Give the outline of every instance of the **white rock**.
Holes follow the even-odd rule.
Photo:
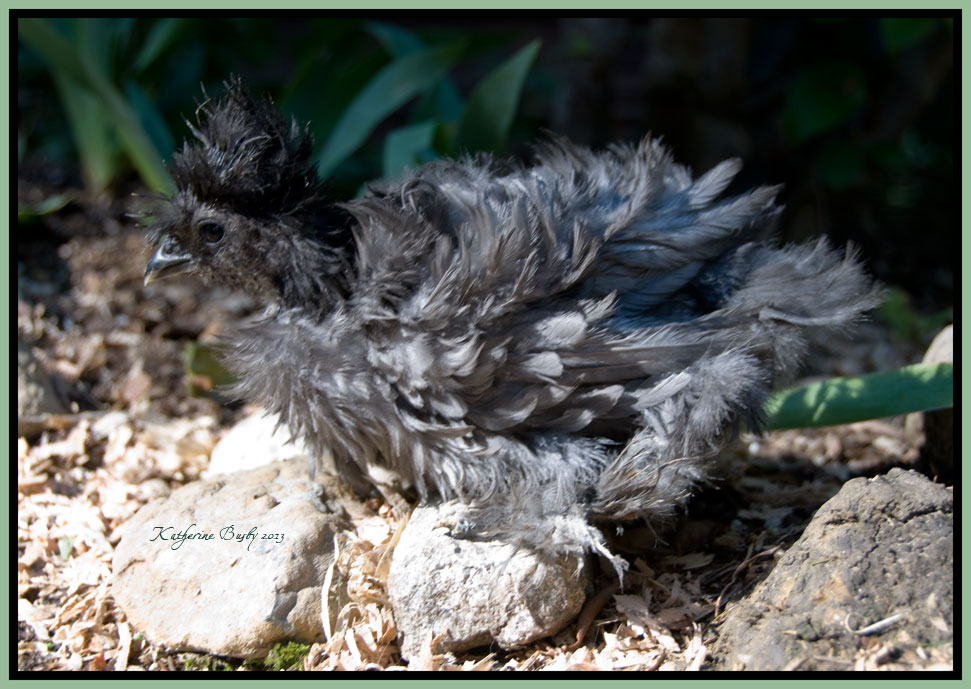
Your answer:
[[[408,658],[418,653],[425,636],[446,633],[436,652],[460,651],[494,642],[504,648],[514,648],[557,633],[578,614],[585,600],[585,589],[588,578],[584,563],[572,558],[554,558],[530,549],[493,541],[476,541],[453,538],[444,524],[454,523],[462,509],[452,502],[439,506],[421,506],[415,509],[394,551],[387,586],[394,613],[402,656]]]
[[[208,470],[203,476],[208,477],[250,469],[273,462],[298,458],[302,460],[306,468],[311,453],[300,438],[292,438],[285,426],[276,429],[279,417],[259,410],[246,417],[225,433],[213,449]]]
[[[188,484],[165,498],[147,504],[124,527],[113,561],[113,594],[132,625],[155,643],[179,650],[191,650],[245,658],[261,657],[278,642],[291,639],[308,642],[321,641],[321,588],[333,557],[333,533],[349,527],[339,502],[330,500],[321,485],[307,480],[305,462],[296,459],[253,470]],[[179,541],[177,533],[184,532],[197,536]]]

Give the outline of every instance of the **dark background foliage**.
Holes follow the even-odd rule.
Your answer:
[[[596,148],[617,140],[634,141],[649,132],[663,136],[680,160],[700,173],[726,157],[740,156],[747,163],[733,190],[763,183],[784,183],[782,237],[793,242],[821,233],[859,246],[876,276],[893,287],[887,318],[917,338],[927,337],[953,306],[954,267],[959,257],[955,185],[955,123],[954,22],[948,18],[881,18],[856,15],[823,20],[800,14],[738,18],[559,18],[552,15],[414,13],[370,18],[188,19],[119,18],[19,20],[17,82],[21,240],[38,231],[38,218],[62,211],[65,204],[95,205],[130,191],[139,174],[150,187],[165,188],[165,179],[152,179],[152,155],[168,160],[205,92],[215,96],[230,73],[239,74],[253,90],[270,93],[285,111],[311,124],[323,164],[339,199],[359,194],[363,184],[434,157],[482,149],[523,157],[545,128]],[[145,146],[134,145],[124,114],[131,114],[130,128],[144,133]]]

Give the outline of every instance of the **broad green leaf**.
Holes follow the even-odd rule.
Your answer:
[[[97,194],[101,194],[118,174],[121,168],[120,145],[113,133],[102,103],[90,90],[69,77],[61,70],[52,70],[52,76],[56,87],[78,156],[78,161],[86,188]],[[89,19],[72,18],[64,20],[63,26],[74,38],[79,52],[85,54],[95,68],[103,73],[108,74],[111,67],[111,54],[116,44],[115,27],[110,19]]]
[[[140,73],[149,67],[176,40],[185,20],[178,18],[166,18],[155,21],[135,59],[133,66],[135,73]]]
[[[67,191],[47,197],[41,201],[35,204],[26,204],[18,205],[18,222],[26,222],[41,216],[56,212],[75,199],[75,195],[72,191]]]
[[[413,167],[419,154],[431,150],[437,124],[433,119],[397,129],[389,133],[384,141],[383,162],[383,178],[388,179],[394,178],[406,167]]]
[[[93,68],[103,75],[110,81],[113,75],[113,56],[117,53],[119,37],[117,21],[107,18],[75,18],[70,20],[71,35],[75,47],[78,52],[86,56]]]
[[[435,119],[442,123],[453,123],[457,124],[463,113],[463,105],[461,97],[457,89],[451,79],[445,78],[430,91],[420,97],[412,109],[411,116],[414,123],[429,119]]]
[[[342,115],[357,95],[366,85],[385,65],[386,61],[379,51],[372,51],[353,59],[323,60],[318,57],[299,63],[286,93],[281,101],[281,106],[285,112],[300,113],[312,122],[318,143],[323,142],[322,133],[333,130]],[[326,65],[327,78],[321,80],[319,75],[322,63]]]
[[[133,79],[125,82],[125,94],[140,123],[159,151],[165,157],[170,156],[175,147],[175,140],[158,107],[155,100],[149,97],[141,87]]]
[[[431,48],[410,54],[395,60],[379,71],[353,100],[344,112],[331,132],[318,161],[320,176],[326,176],[331,172],[363,143],[381,121],[412,98],[432,87],[444,77],[464,50],[462,42]]]
[[[766,403],[767,429],[783,429],[837,425],[953,406],[953,363],[911,365],[894,371],[883,372],[850,378],[839,378],[813,383],[804,387],[782,391],[772,396]]]
[[[436,119],[440,122],[455,122],[461,117],[463,110],[462,100],[452,80],[446,77],[434,87],[421,96],[412,109],[411,116],[412,122],[419,124],[426,120]],[[423,49],[425,45],[420,38],[410,31],[394,25],[377,22],[370,22],[365,27],[393,57],[399,57]]]
[[[101,71],[96,68],[83,52],[79,51],[45,20],[34,18],[19,18],[18,23],[18,33],[21,39],[48,63],[52,69],[63,74],[65,78],[76,81],[97,96],[132,163],[147,185],[156,190],[171,194],[176,190],[174,184],[166,170],[160,154],[148,135],[141,126],[136,115],[118,91]]]
[[[932,18],[915,18],[885,18],[880,20],[880,28],[884,44],[890,53],[899,53],[918,43],[931,34],[940,20]]]
[[[534,40],[483,78],[468,96],[459,126],[457,140],[458,147],[471,151],[486,150],[499,151],[503,149],[518,105],[524,80],[537,54],[541,44],[540,40]]]
[[[54,70],[53,77],[78,154],[78,161],[86,188],[95,194],[99,194],[105,190],[119,172],[118,157],[119,147],[109,128],[106,113],[100,101],[90,91],[68,77],[60,70]]]
[[[401,57],[420,50],[425,47],[423,42],[413,33],[401,27],[381,22],[366,22],[364,29],[377,39],[392,57]]]
[[[415,124],[431,119],[447,122],[458,120],[461,116],[463,109],[461,98],[451,79],[445,77],[440,83],[420,97],[412,110],[411,117]],[[372,34],[393,57],[399,57],[423,49],[425,45],[420,38],[410,31],[394,25],[377,22],[370,22],[364,26],[368,32]]]

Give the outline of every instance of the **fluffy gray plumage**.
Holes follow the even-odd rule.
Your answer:
[[[468,505],[468,518],[457,530],[526,542],[560,553],[606,552],[598,524],[669,517],[707,473],[707,461],[742,423],[757,428],[760,408],[773,384],[794,370],[804,352],[806,327],[845,325],[878,302],[874,287],[851,252],[835,252],[824,240],[780,249],[767,238],[779,215],[775,187],[761,187],[732,198],[718,198],[740,168],[739,160],[727,160],[696,179],[655,138],[594,152],[556,138],[541,145],[529,166],[484,158],[436,161],[361,199],[334,206],[325,200],[313,166],[309,134],[233,82],[223,100],[205,105],[191,141],[175,157],[171,167],[180,191],[161,211],[154,241],[160,245],[146,276],[191,270],[215,284],[245,289],[268,303],[262,321],[233,335],[228,360],[240,378],[239,393],[275,412],[320,455],[331,450],[340,476],[361,491],[388,475],[426,499],[459,499]]]

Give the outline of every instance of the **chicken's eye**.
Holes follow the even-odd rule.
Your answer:
[[[199,225],[199,233],[204,242],[211,243],[217,243],[223,236],[224,232],[223,228],[220,224],[213,222],[205,222]]]

